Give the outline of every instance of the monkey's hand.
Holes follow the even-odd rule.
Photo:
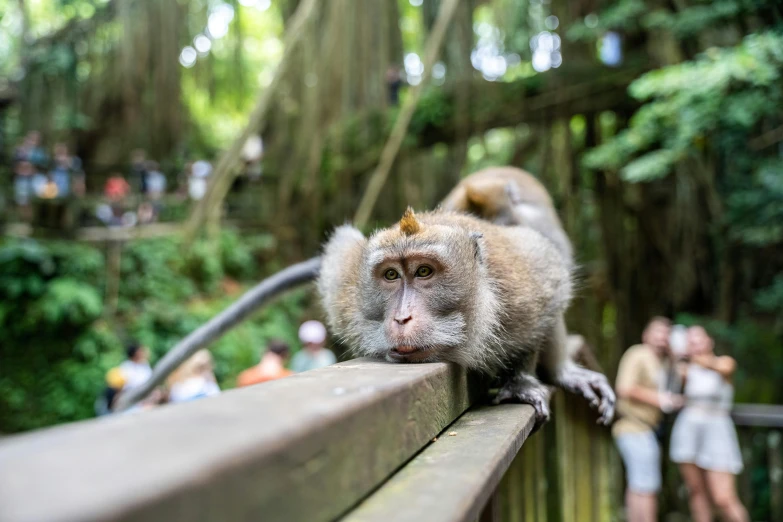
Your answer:
[[[583,396],[600,414],[598,423],[609,425],[613,419],[616,397],[606,377],[601,373],[576,366],[568,366],[560,371],[557,380],[557,384],[564,389],[575,394]]]
[[[552,389],[542,383],[534,376],[524,372],[520,372],[507,381],[493,401],[494,405],[503,402],[518,402],[531,405],[535,411],[535,423],[533,431],[537,431],[540,427],[548,421],[550,417],[549,401],[552,393]]]

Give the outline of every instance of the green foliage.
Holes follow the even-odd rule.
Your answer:
[[[135,339],[150,347],[155,361],[179,340],[222,310],[238,297],[241,289],[232,283],[230,296],[220,289],[225,276],[250,282],[262,273],[259,253],[273,246],[268,235],[245,237],[226,230],[213,246],[205,241],[197,242],[186,256],[180,239],[158,238],[130,242],[122,250],[119,311],[118,322],[110,324],[102,318],[106,270],[103,252],[96,248],[70,243],[9,240],[0,245],[0,367],[0,433],[22,431],[93,416],[93,402],[103,388],[105,372],[122,361],[124,341]],[[212,347],[216,363],[216,374],[222,387],[232,387],[237,373],[258,361],[260,350],[271,337],[283,338],[296,346],[296,327],[311,296],[305,290],[290,293],[229,333]]]
[[[452,120],[454,104],[445,98],[442,91],[438,89],[427,89],[422,93],[420,101],[414,114],[409,127],[409,134],[419,134],[428,126],[439,127],[443,126]]]
[[[647,4],[642,0],[620,0],[606,8],[599,16],[595,14],[589,15],[582,21],[574,24],[568,29],[566,36],[572,41],[591,40],[595,39],[608,30],[622,30],[626,32],[633,32],[640,29],[639,20],[648,10]]]
[[[39,299],[32,305],[29,311],[29,320],[34,323],[50,326],[56,329],[64,325],[81,325],[88,324],[99,317],[102,312],[102,297],[95,289],[75,280],[66,278],[59,278],[46,285],[46,289]]]
[[[731,20],[739,14],[743,8],[742,4],[748,2],[729,0],[723,0],[704,5],[693,5],[680,10],[675,14],[665,9],[657,9],[645,15],[642,19],[642,25],[647,29],[664,29],[672,31],[675,36],[682,38],[696,34],[702,30],[714,27],[721,23]]]
[[[0,432],[24,430],[92,415],[93,401],[101,387],[103,371],[120,360],[121,346],[118,337],[99,320],[103,310],[102,297],[103,258],[98,250],[74,244],[11,240],[0,244],[0,343],[3,347],[0,359]]]
[[[754,174],[750,184],[743,184],[731,193],[728,198],[728,221],[731,225],[731,235],[733,239],[750,245],[761,246],[780,244],[783,240],[783,160],[771,160],[763,163]]]
[[[768,116],[769,108],[783,100],[783,88],[780,80],[783,67],[783,35],[773,31],[750,35],[738,46],[725,49],[712,48],[694,60],[652,71],[633,82],[630,87],[631,95],[641,101],[647,101],[632,118],[628,129],[622,131],[614,138],[585,155],[584,164],[589,168],[620,171],[626,180],[636,182],[658,179],[666,175],[677,162],[690,154],[698,154],[703,150],[706,140],[724,141],[730,139],[736,141],[738,133],[749,139],[761,120]]]
[[[695,5],[678,5],[675,11],[662,7],[652,8],[642,0],[621,0],[611,4],[598,15],[594,14],[571,26],[567,34],[568,38],[575,41],[594,40],[609,30],[620,31],[626,34],[636,33],[643,30],[652,31],[658,30],[671,32],[676,38],[683,39],[699,35],[702,31],[722,28],[727,25],[729,29],[738,16],[754,14],[762,9],[764,2],[749,0],[722,0],[711,2],[695,3]]]
[[[778,274],[771,284],[757,293],[754,300],[754,304],[759,311],[775,315],[775,330],[779,337],[783,337],[783,274]]]
[[[167,302],[180,302],[189,298],[196,293],[196,285],[187,277],[185,267],[186,261],[182,254],[182,246],[179,241],[166,238],[155,238],[128,244],[123,250],[121,262],[120,311],[125,311],[137,306],[141,303],[151,299]]]
[[[253,253],[250,247],[259,246],[259,240],[252,242],[248,242],[236,232],[231,230],[222,232],[220,239],[220,250],[221,262],[226,275],[240,280],[244,280],[252,276],[257,269]],[[269,238],[268,236],[260,236],[260,246],[265,245]]]
[[[187,277],[196,282],[200,289],[210,292],[215,290],[218,284],[224,275],[220,249],[216,249],[212,244],[206,241],[199,241],[194,244],[185,257],[184,269],[184,273]]]

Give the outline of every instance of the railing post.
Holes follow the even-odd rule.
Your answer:
[[[770,485],[770,510],[771,520],[779,521],[783,521],[783,461],[782,440],[781,431],[777,430],[770,430],[767,437],[768,453],[768,469]]]

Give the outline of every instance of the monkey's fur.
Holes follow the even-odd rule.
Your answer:
[[[571,297],[571,246],[560,225],[547,192],[532,176],[516,168],[487,169],[466,178],[452,191],[439,210],[414,215],[410,208],[398,224],[375,232],[369,239],[349,225],[338,227],[325,246],[318,286],[331,330],[356,353],[399,362],[448,361],[506,379],[496,401],[515,400],[533,405],[538,425],[549,419],[549,390],[538,378],[584,396],[600,411],[600,421],[608,423],[613,415],[615,397],[604,375],[578,367],[567,357],[564,313]],[[474,212],[480,217],[459,213]]]

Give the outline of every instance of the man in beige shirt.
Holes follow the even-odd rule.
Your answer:
[[[669,339],[671,328],[670,320],[662,317],[655,317],[648,324],[643,333],[642,339],[643,343],[629,348],[621,358],[616,381],[618,421],[614,424],[612,432],[624,463],[628,485],[626,492],[626,509],[628,522],[655,522],[657,518],[657,495],[661,486],[660,446],[654,432],[662,419],[663,413],[672,411],[682,406],[682,397],[665,392],[666,373],[670,365]]]

